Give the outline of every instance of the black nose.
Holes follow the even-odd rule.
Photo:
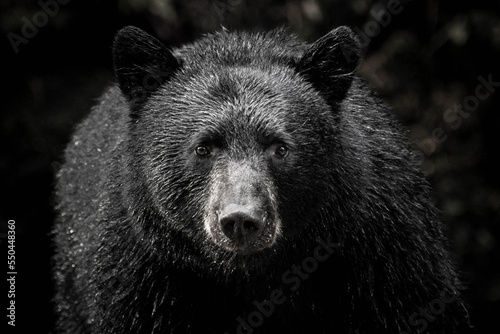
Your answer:
[[[238,245],[244,245],[253,240],[261,233],[265,226],[265,215],[262,210],[260,210],[239,205],[229,205],[219,214],[219,220],[222,230],[227,237]]]

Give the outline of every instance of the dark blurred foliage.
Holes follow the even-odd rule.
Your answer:
[[[280,26],[290,26],[290,31],[311,42],[338,25],[349,25],[361,34],[365,58],[360,65],[358,73],[389,102],[392,111],[409,130],[409,135],[422,161],[422,168],[435,189],[436,202],[449,229],[452,249],[467,288],[465,294],[472,323],[479,333],[499,333],[497,321],[500,311],[500,164],[497,158],[500,142],[500,87],[473,106],[476,87],[481,83],[478,76],[500,82],[500,1],[402,1],[395,14],[382,17],[383,24],[375,24],[374,14],[387,7],[387,1],[360,0],[348,1],[306,0],[302,1],[198,0],[175,1],[161,0],[111,0],[67,1],[44,20],[39,1],[5,1],[0,2],[1,134],[0,164],[2,201],[0,210],[1,232],[5,233],[8,218],[17,221],[17,324],[34,326],[38,333],[50,333],[53,319],[49,302],[51,297],[49,232],[53,221],[52,194],[54,172],[60,165],[62,152],[75,126],[86,114],[105,89],[113,82],[111,48],[114,33],[123,25],[135,25],[157,36],[171,46],[178,46],[219,28],[265,30]],[[39,30],[15,53],[7,36],[11,32],[21,35],[26,20],[31,22],[38,12]],[[448,109],[472,102],[472,110],[463,117],[448,113]],[[455,116],[453,121],[443,119],[447,115]],[[367,31],[372,37],[363,36]]]

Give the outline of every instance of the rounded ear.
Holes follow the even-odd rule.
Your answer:
[[[358,64],[360,57],[360,45],[355,35],[349,27],[342,26],[333,30],[319,39],[308,48],[297,64],[297,71],[301,74],[305,76],[308,81],[312,83],[315,88],[326,97],[329,102],[341,101],[345,96],[351,85],[354,72]]]
[[[118,82],[119,87],[125,96],[134,106],[143,103],[151,93],[157,89],[161,84],[170,79],[175,72],[180,68],[180,63],[173,55],[160,41],[138,28],[130,26],[121,29],[116,35],[113,46],[113,55],[115,72]]]

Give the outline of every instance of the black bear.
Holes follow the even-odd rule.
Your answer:
[[[206,36],[189,45],[172,50],[138,28],[126,27],[117,33],[113,50],[117,85],[110,88],[75,133],[65,152],[65,162],[58,174],[56,190],[58,219],[54,229],[57,327],[60,333],[369,333],[456,333],[465,322],[459,283],[437,213],[431,202],[429,186],[417,167],[400,126],[387,113],[383,104],[354,73],[360,57],[359,45],[350,28],[339,27],[310,45],[281,29],[265,33],[230,32],[226,30]]]

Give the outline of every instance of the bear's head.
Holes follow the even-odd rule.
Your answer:
[[[332,204],[333,188],[343,180],[334,180],[342,166],[342,146],[337,136],[340,104],[348,92],[359,57],[359,46],[352,32],[346,27],[337,28],[311,45],[302,44],[294,37],[281,30],[262,35],[256,34],[222,32],[207,36],[192,45],[173,51],[140,29],[128,27],[118,32],[114,46],[115,68],[119,86],[130,108],[130,136],[132,176],[147,185],[143,191],[140,211],[147,207],[153,217],[177,232],[179,237],[186,236],[198,247],[209,250],[209,254],[224,252],[234,257],[276,253],[278,249],[291,249],[300,241],[314,235],[325,235],[323,220]],[[169,232],[156,223],[146,222],[157,236]]]

